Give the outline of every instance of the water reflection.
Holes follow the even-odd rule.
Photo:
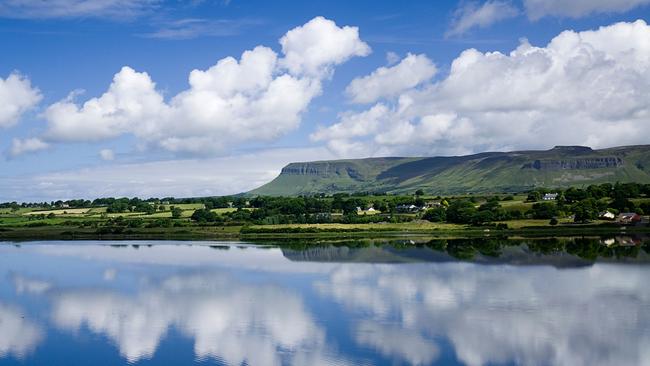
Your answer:
[[[650,365],[650,261],[642,238],[633,246],[604,244],[604,239],[583,240],[509,241],[501,239],[375,242],[361,241],[319,245],[299,243],[279,248],[259,248],[239,244],[219,251],[204,245],[178,245],[114,247],[92,243],[44,245],[0,246],[0,308],[0,364],[17,359],[39,365],[62,341],[76,346],[77,363],[107,362],[92,351],[94,342],[109,342],[123,363],[171,364],[162,357],[164,347],[182,348],[183,340],[190,340],[192,359],[175,360],[182,363],[201,362],[231,365],[405,364],[418,365],[439,364],[606,365]],[[66,334],[64,341],[49,334]]]
[[[551,267],[500,267],[472,264],[444,264],[433,268],[428,266],[411,266],[405,271],[386,265],[369,265],[362,271],[342,267],[334,271],[328,280],[317,283],[320,292],[335,299],[350,312],[366,318],[353,327],[359,342],[372,345],[379,351],[390,355],[396,360],[413,364],[425,364],[429,362],[426,351],[436,347],[419,340],[443,338],[451,342],[458,359],[468,365],[512,363],[531,365],[547,364],[558,365],[646,365],[650,363],[650,338],[647,331],[650,327],[648,271],[633,267],[598,265],[585,269],[560,271]],[[394,340],[415,339],[402,347]]]
[[[30,320],[26,319],[24,311],[18,307],[5,304],[0,302],[0,358],[7,356],[13,356],[19,359],[23,358],[36,347],[43,337],[43,333],[41,328]]]
[[[65,329],[76,330],[85,325],[93,332],[105,334],[117,344],[121,354],[130,362],[151,357],[168,329],[175,327],[188,337],[194,340],[194,353],[199,358],[217,358],[230,365],[239,365],[245,362],[257,365],[278,365],[282,363],[279,350],[289,350],[293,354],[291,358],[304,358],[303,352],[309,352],[311,358],[322,358],[325,344],[323,330],[318,327],[297,294],[280,287],[269,285],[254,286],[241,283],[226,274],[217,272],[174,276],[142,289],[136,296],[131,297],[109,291],[87,290],[62,291],[54,296],[52,317],[56,325]]]

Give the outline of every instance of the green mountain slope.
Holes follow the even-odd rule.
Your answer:
[[[278,177],[269,183],[250,192],[251,195],[291,195],[367,191],[380,191],[396,193],[405,193],[420,189],[430,194],[448,194],[494,192],[515,192],[528,190],[535,187],[557,187],[580,186],[598,183],[633,182],[650,183],[650,145],[639,145],[598,150],[577,146],[560,146],[544,151],[489,152],[466,156],[409,158],[376,158],[292,163],[286,166]]]

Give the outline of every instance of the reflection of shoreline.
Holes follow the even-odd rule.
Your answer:
[[[588,266],[596,262],[621,262],[650,263],[650,256],[647,251],[649,246],[642,247],[643,242],[636,238],[619,236],[614,238],[609,246],[602,244],[610,242],[605,239],[541,240],[476,239],[470,240],[464,239],[435,240],[422,242],[408,241],[370,241],[340,242],[335,245],[321,243],[309,246],[285,246],[281,247],[284,256],[295,262],[343,263],[348,262],[369,263],[454,262],[461,260],[484,264],[541,265],[549,265],[559,268],[568,268]]]

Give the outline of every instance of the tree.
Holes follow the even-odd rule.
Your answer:
[[[587,199],[577,203],[572,206],[572,210],[574,214],[574,222],[584,223],[589,221],[598,217],[598,207],[596,201],[593,199]]]
[[[552,218],[549,223],[550,225],[554,226],[558,225],[558,220],[556,218]]]
[[[541,198],[541,193],[538,191],[531,191],[528,195],[526,201],[529,202],[535,202],[540,200]]]
[[[424,191],[421,189],[419,189],[415,191],[415,195],[418,196],[422,196],[424,195]]]
[[[177,219],[181,218],[182,216],[182,212],[183,212],[181,208],[172,206],[171,208],[171,212],[172,218]]]
[[[216,213],[206,209],[197,209],[191,216],[191,220],[201,223],[210,222],[214,222],[218,219]]]
[[[533,218],[538,219],[550,219],[557,216],[558,212],[557,205],[551,202],[539,202],[541,203],[536,203],[532,205],[532,210],[531,210]]]
[[[478,211],[474,206],[472,202],[462,199],[452,201],[447,210],[447,220],[454,223],[459,223],[463,224],[467,223],[471,223],[473,217]]]
[[[428,210],[425,212],[422,218],[431,222],[443,222],[447,220],[447,214],[445,209],[441,207],[437,207]]]

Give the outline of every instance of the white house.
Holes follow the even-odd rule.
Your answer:
[[[542,200],[547,201],[552,201],[557,199],[558,195],[558,193],[546,193],[542,198]]]
[[[604,211],[600,213],[599,214],[599,218],[605,220],[614,220],[616,217],[617,216],[613,213],[609,211]]]

